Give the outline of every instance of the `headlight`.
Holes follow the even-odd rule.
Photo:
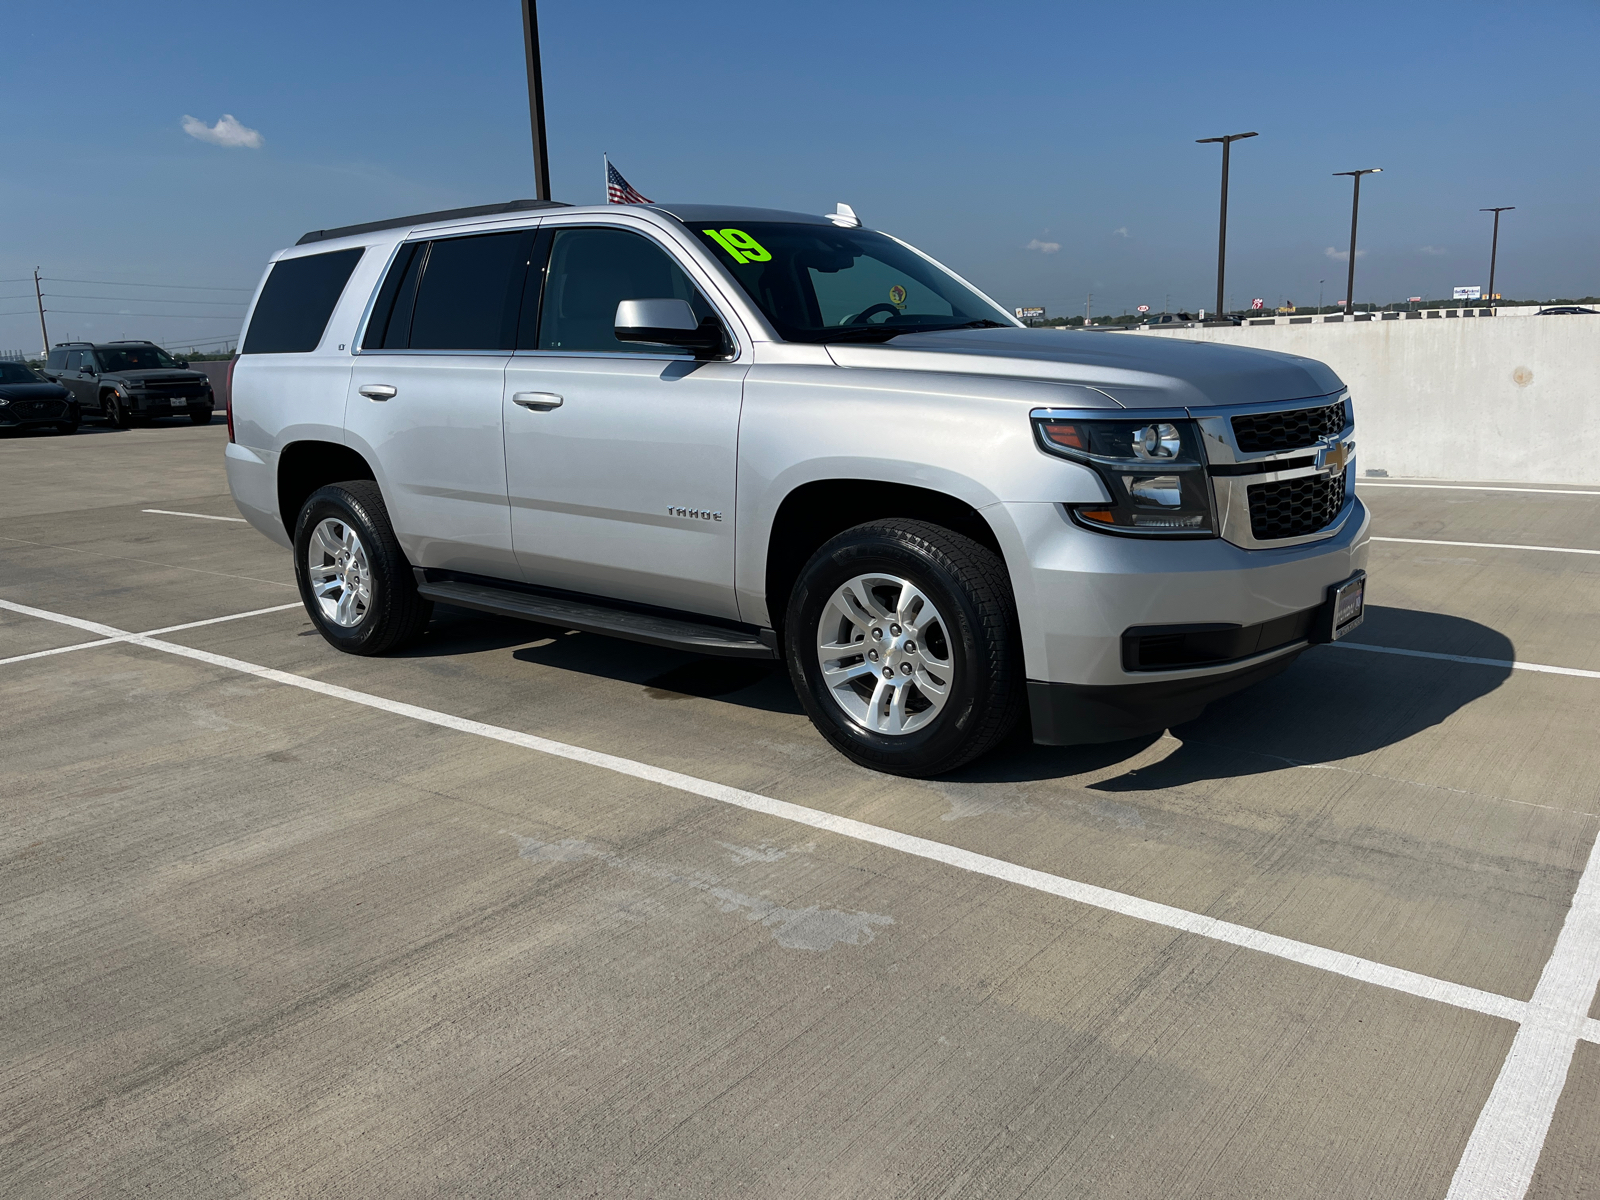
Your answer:
[[[1043,450],[1088,465],[1098,473],[1112,499],[1110,504],[1071,505],[1073,520],[1087,528],[1135,536],[1215,536],[1215,520],[1205,461],[1196,424],[1184,414],[1159,414],[1139,419],[1083,419],[1067,414],[1036,413],[1033,420],[1037,438]]]
[[[0,397],[0,407],[9,406],[9,400],[3,397]]]

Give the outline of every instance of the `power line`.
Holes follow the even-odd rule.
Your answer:
[[[131,303],[184,303],[194,305],[221,305],[247,307],[249,302],[209,301],[183,301],[179,298],[148,298],[116,297],[74,294],[52,293],[42,293],[45,298],[61,298],[103,300]]]
[[[78,310],[46,308],[45,313],[81,315],[112,315],[124,317],[138,317],[144,319],[193,319],[235,322],[239,319],[232,315],[201,314],[165,314],[144,312],[138,313],[130,313],[113,310]]]
[[[50,282],[54,282],[101,285],[124,287],[149,287],[188,290],[214,290],[252,293],[255,288],[223,287],[216,287],[204,285],[173,285],[154,283],[128,283],[117,281],[89,280],[81,280],[50,277],[41,277]],[[8,279],[0,282],[14,282]],[[24,282],[29,282],[32,280],[18,280]]]

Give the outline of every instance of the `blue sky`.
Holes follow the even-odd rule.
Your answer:
[[[1254,296],[1310,304],[1342,295],[1349,217],[1349,183],[1331,172],[1381,165],[1364,184],[1357,299],[1446,294],[1456,284],[1487,284],[1490,204],[1516,205],[1502,220],[1499,291],[1528,297],[1600,292],[1600,186],[1594,56],[1600,44],[1600,6],[1593,3],[1340,5],[864,4],[589,3],[545,0],[541,13],[554,191],[559,200],[600,201],[602,150],[646,196],[824,211],[845,199],[872,225],[911,239],[1009,304],[1044,304],[1053,313],[1096,311],[1209,305],[1214,291],[1219,150],[1194,138],[1257,129],[1262,136],[1234,147],[1228,292],[1237,305]],[[532,194],[519,4],[511,0],[200,3],[12,2],[0,96],[0,279],[47,278],[250,289],[268,255],[311,228]],[[203,340],[235,333],[241,293],[57,283],[50,306],[127,315],[55,314],[51,335]],[[185,116],[212,127],[226,114],[260,135],[259,147],[214,145],[184,132]],[[0,349],[36,347],[36,317],[0,315]],[[0,282],[0,314],[28,308],[32,283]]]

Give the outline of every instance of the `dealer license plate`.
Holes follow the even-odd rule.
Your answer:
[[[1333,640],[1338,640],[1359,626],[1364,618],[1364,593],[1365,575],[1358,575],[1335,589],[1332,596],[1333,614],[1331,635]]]

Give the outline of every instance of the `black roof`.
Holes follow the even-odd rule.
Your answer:
[[[147,339],[121,339],[107,342],[74,341],[55,343],[53,348],[87,347],[129,345],[157,345]]]
[[[497,215],[556,207],[569,207],[562,202],[520,199],[500,203],[444,210],[334,228],[310,231],[297,240],[298,245],[389,229],[471,217]]]

